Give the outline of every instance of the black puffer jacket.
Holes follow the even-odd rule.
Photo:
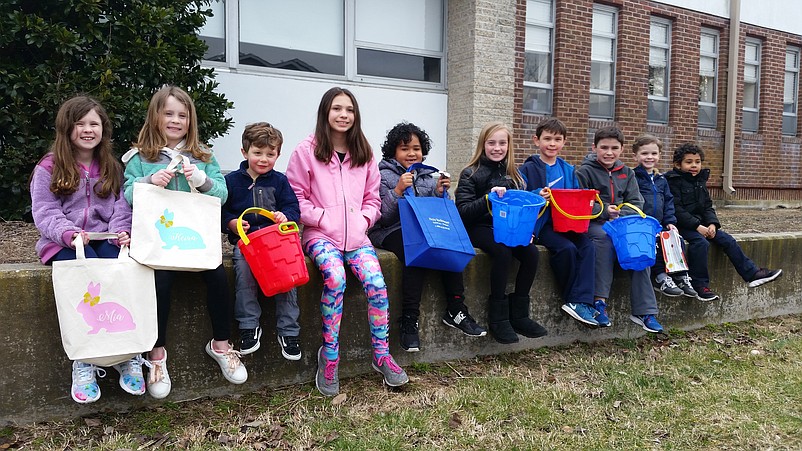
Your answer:
[[[461,172],[458,185],[455,192],[455,202],[465,227],[469,228],[481,225],[492,226],[492,217],[488,210],[488,205],[485,196],[494,187],[498,186],[510,189],[516,189],[513,179],[506,173],[506,160],[496,163],[481,155],[478,168],[467,167]]]
[[[713,203],[706,185],[711,170],[703,168],[696,177],[689,173],[674,169],[664,174],[674,197],[675,214],[677,218],[677,227],[684,229],[695,229],[700,225],[707,227],[714,223],[717,229],[721,227],[715,211],[713,207]]]

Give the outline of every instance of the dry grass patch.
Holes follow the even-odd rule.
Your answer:
[[[73,421],[0,429],[0,446],[51,449],[430,449],[442,450],[523,449],[802,449],[802,418],[798,407],[802,402],[802,315],[707,327],[693,332],[671,331],[668,340],[647,336],[634,340],[611,340],[437,364],[414,364],[408,368],[412,382],[398,391],[381,387],[373,375],[341,381],[344,396],[333,399],[322,398],[311,384],[261,392],[235,398],[172,403],[123,415],[103,415]]]

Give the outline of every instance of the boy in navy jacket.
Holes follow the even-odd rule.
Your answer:
[[[247,125],[242,136],[242,154],[245,159],[237,170],[225,175],[229,196],[222,208],[222,222],[230,243],[236,244],[239,239],[237,232],[237,218],[249,207],[260,207],[272,212],[277,222],[299,221],[300,215],[299,203],[285,175],[273,169],[280,152],[283,139],[279,130],[264,122]],[[234,245],[233,258],[236,280],[235,317],[239,324],[241,343],[240,353],[244,355],[252,353],[259,349],[262,330],[260,326],[261,309],[259,301],[260,289],[248,265],[238,247]],[[277,339],[284,357],[289,360],[301,360],[298,317],[300,313],[297,301],[296,288],[289,291],[275,295]],[[248,214],[243,219],[243,228],[246,234],[274,224],[270,219],[257,214]]]
[[[672,230],[677,231],[676,225],[677,221],[675,214],[674,199],[665,177],[656,169],[663,146],[662,141],[654,136],[645,134],[636,138],[632,146],[633,154],[638,165],[634,170],[641,194],[644,199],[643,212],[659,221],[664,230]],[[678,272],[670,276],[666,273],[665,261],[662,255],[662,246],[661,241],[657,240],[658,247],[655,265],[651,268],[652,282],[655,291],[671,297],[684,295],[695,298],[699,295],[692,287],[692,283],[687,271]]]
[[[584,233],[554,231],[551,211],[547,209],[534,226],[538,244],[544,245],[550,252],[550,263],[563,298],[562,310],[581,323],[593,327],[611,325],[607,317],[601,317],[594,304],[594,271],[595,249],[593,244]],[[533,137],[533,142],[538,148],[539,154],[530,156],[519,169],[526,182],[526,189],[537,193],[547,199],[551,198],[549,189],[578,189],[579,184],[574,173],[574,167],[558,156],[566,142],[567,128],[558,118],[547,118],[539,124]]]

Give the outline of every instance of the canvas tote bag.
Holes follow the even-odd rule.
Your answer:
[[[413,191],[407,187],[404,198],[398,200],[398,205],[404,244],[405,262],[407,266],[420,267],[460,273],[474,256],[475,252],[454,202],[444,196],[440,197],[415,197]],[[417,163],[407,168],[410,172],[419,168],[438,169]]]
[[[147,183],[134,183],[132,228],[131,239],[131,257],[140,263],[155,269],[187,271],[203,271],[217,268],[222,262],[221,225],[221,203],[219,198],[199,193],[190,181],[191,192],[170,190]],[[177,155],[167,167],[167,171],[176,170],[177,163],[191,164],[186,156]]]
[[[122,246],[118,259],[86,258],[82,239],[79,235],[74,242],[77,256],[75,260],[55,261],[52,265],[52,280],[63,346],[69,360],[77,360],[101,366],[108,366],[123,362],[143,352],[151,350],[158,337],[157,306],[153,270],[130,259],[127,246]],[[90,239],[114,239],[118,235],[106,233],[89,233]]]

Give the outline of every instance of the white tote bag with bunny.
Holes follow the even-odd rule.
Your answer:
[[[141,263],[155,269],[187,271],[203,271],[217,268],[222,262],[221,219],[221,203],[219,198],[199,193],[191,183],[192,192],[170,190],[147,183],[135,183],[133,195],[133,213],[131,239],[131,257]],[[179,162],[189,165],[189,158],[179,155],[167,166],[167,170],[174,170]]]
[[[52,265],[52,280],[63,346],[68,358],[107,367],[128,360],[140,353],[151,350],[158,337],[157,305],[153,270],[138,263],[129,257],[127,246],[122,246],[118,259],[85,258],[84,245],[79,235],[74,242],[77,256],[75,260],[55,261]],[[100,233],[88,233],[91,240],[116,238],[116,234]]]

